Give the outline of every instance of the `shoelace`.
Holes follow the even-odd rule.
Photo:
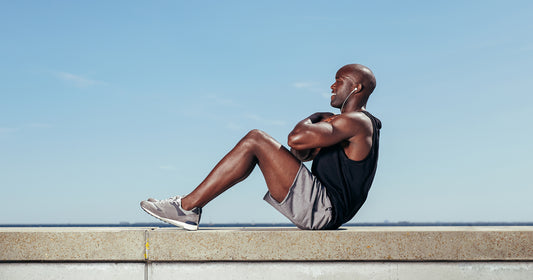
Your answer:
[[[177,205],[181,204],[177,202],[182,198],[179,196],[176,196],[161,200],[158,200],[152,203],[159,204],[163,204],[167,203],[174,204],[179,204]]]
[[[166,200],[173,202],[176,202],[180,200],[181,200],[182,197],[180,196],[173,196],[175,197],[171,197]]]

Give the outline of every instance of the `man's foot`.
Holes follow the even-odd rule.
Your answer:
[[[187,230],[197,230],[202,211],[201,208],[197,207],[189,211],[185,210],[181,207],[181,196],[176,196],[163,200],[149,199],[140,203],[142,209],[149,214],[163,221]]]

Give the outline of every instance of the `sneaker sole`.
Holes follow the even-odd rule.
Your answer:
[[[162,221],[173,225],[183,229],[191,231],[195,231],[198,229],[198,225],[192,225],[182,222],[161,217],[154,213],[153,213],[147,209],[146,209],[141,206],[141,207],[145,212],[158,219]]]

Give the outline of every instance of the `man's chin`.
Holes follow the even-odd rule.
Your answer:
[[[330,103],[331,107],[336,108],[340,108],[340,104],[339,106],[336,102],[332,101]]]

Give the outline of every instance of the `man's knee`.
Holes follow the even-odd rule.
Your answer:
[[[249,145],[254,146],[264,147],[264,144],[273,140],[270,135],[269,135],[265,132],[258,129],[254,129],[247,133],[246,135],[241,142],[241,144]]]
[[[250,131],[249,131],[245,137],[246,138],[256,140],[262,140],[268,138],[270,138],[270,136],[266,133],[265,132],[258,129],[254,129]]]

